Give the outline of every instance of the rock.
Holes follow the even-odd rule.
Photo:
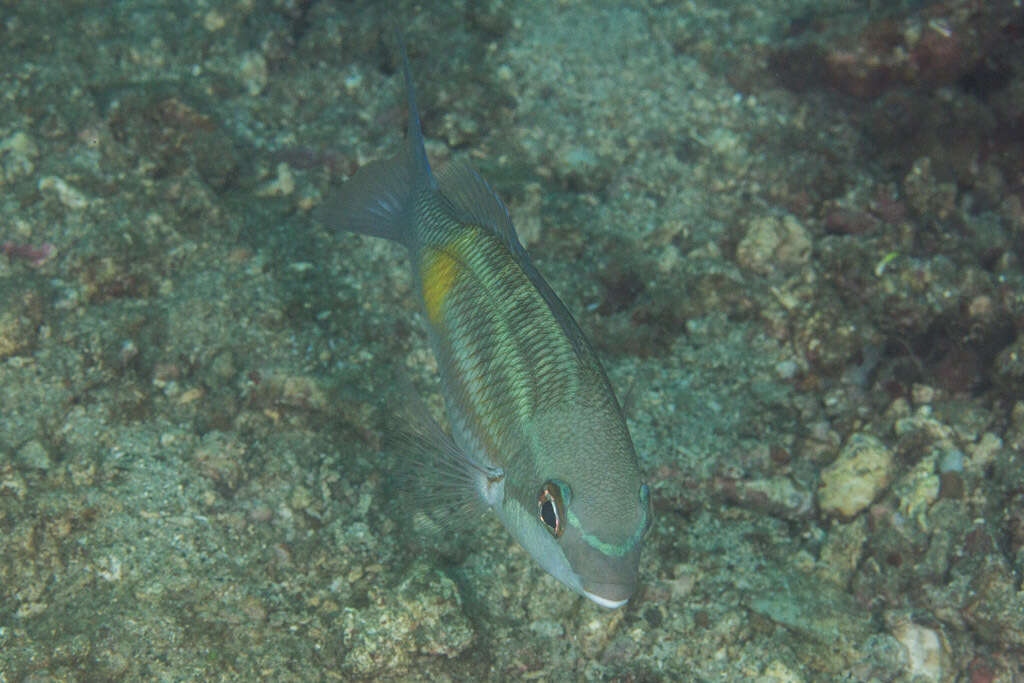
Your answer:
[[[888,487],[893,478],[894,458],[892,451],[876,437],[866,433],[855,433],[847,441],[835,461],[821,472],[821,487],[818,492],[819,507],[824,514],[833,515],[845,519],[851,519],[874,501],[878,495]]]
[[[998,553],[993,552],[984,558],[972,577],[967,599],[961,611],[964,619],[978,639],[996,648],[1024,646],[1024,592],[1017,591],[1012,572]]]
[[[720,477],[713,480],[713,487],[716,493],[728,501],[749,509],[785,519],[797,519],[809,516],[813,511],[813,495],[796,484],[787,476],[777,476],[766,479],[752,479],[748,480]]]
[[[5,303],[0,309],[0,360],[13,356],[30,355],[38,337],[38,329],[44,317],[41,295],[26,290],[12,279],[10,283],[5,283],[0,289],[0,299]]]
[[[851,655],[858,645],[872,633],[871,615],[844,590],[830,583],[802,573],[787,574],[781,571],[776,573],[775,578],[762,588],[753,591],[745,601],[747,607],[757,614],[798,633],[810,640],[824,645],[846,656]]]
[[[867,523],[865,518],[859,518],[848,524],[834,524],[827,537],[820,552],[820,562],[816,576],[830,581],[837,586],[844,587],[848,585],[856,570],[863,555],[863,548],[867,538]]]
[[[930,453],[924,457],[898,480],[893,486],[893,492],[899,501],[899,511],[907,520],[913,520],[919,524],[922,530],[927,530],[927,515],[929,507],[938,499],[940,491],[940,479],[936,472],[936,462],[941,451],[933,448]]]
[[[351,675],[394,678],[408,673],[419,655],[455,658],[470,646],[475,636],[472,625],[462,610],[461,598],[454,582],[442,572],[423,563],[417,563],[393,593],[376,592],[370,606],[360,610],[346,609],[342,617],[346,644],[350,647],[345,659],[344,669]]]
[[[746,234],[737,247],[736,258],[738,263],[745,268],[765,275],[770,274],[777,269],[786,270],[807,263],[811,250],[811,242],[806,230],[793,216],[787,215],[781,219],[773,216],[763,216],[753,219],[750,223]]]
[[[52,462],[48,453],[42,444],[37,440],[32,440],[21,447],[17,452],[17,458],[20,464],[27,469],[42,470],[48,470],[52,467]]]
[[[941,636],[937,631],[918,625],[903,617],[895,617],[890,627],[892,634],[905,651],[904,668],[909,680],[937,683],[951,679],[952,673],[949,654]]]
[[[556,158],[557,164],[555,168],[557,174],[567,187],[582,192],[599,193],[612,181],[610,169],[615,166],[607,159],[601,157],[598,150],[581,144],[575,144],[558,149]]]
[[[266,86],[268,81],[268,66],[265,58],[257,52],[249,51],[243,55],[239,66],[238,73],[249,94],[256,97]]]
[[[941,220],[946,219],[955,210],[956,196],[956,185],[952,182],[940,182],[936,177],[931,159],[926,156],[916,161],[904,179],[904,192],[910,207],[919,217]]]
[[[996,383],[1005,390],[1011,392],[1020,392],[1024,387],[1024,334],[1020,334],[1013,342],[998,353],[994,368],[994,378]]]
[[[200,473],[213,483],[227,491],[235,491],[245,475],[246,445],[229,433],[214,431],[205,434],[200,443],[192,453],[191,458]]]
[[[39,156],[39,150],[32,138],[22,131],[17,131],[0,141],[0,181],[12,181],[19,177],[31,175],[35,169],[35,161]]]

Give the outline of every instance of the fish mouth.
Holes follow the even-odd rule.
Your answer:
[[[582,593],[588,598],[599,605],[611,609],[617,608],[626,604],[634,592],[635,584],[601,583],[594,583],[583,586]]]

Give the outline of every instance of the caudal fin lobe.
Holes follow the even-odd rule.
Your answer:
[[[426,154],[408,57],[401,36],[395,33],[402,58],[402,64],[407,96],[409,121],[404,151],[391,159],[371,162],[358,170],[354,176],[333,193],[315,213],[315,217],[329,227],[397,241],[408,246],[412,243],[412,226],[408,213],[415,192],[424,188],[437,189]]]
[[[408,243],[408,222],[406,215],[411,198],[411,183],[408,165],[404,154],[391,159],[374,161],[360,168],[355,175],[334,192],[315,212],[315,217],[327,226],[340,231],[348,231]]]

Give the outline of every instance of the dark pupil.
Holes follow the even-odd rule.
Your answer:
[[[543,522],[553,529],[557,529],[558,520],[557,511],[552,500],[546,500],[541,504],[540,514]]]

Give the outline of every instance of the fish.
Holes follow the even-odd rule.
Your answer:
[[[403,149],[393,158],[368,162],[323,201],[316,216],[327,228],[397,241],[407,248],[420,309],[437,364],[450,432],[438,425],[418,430],[428,472],[422,478],[454,515],[473,502],[493,511],[512,536],[542,568],[568,588],[606,608],[623,607],[637,590],[641,546],[653,520],[649,485],[644,481],[625,417],[596,353],[563,303],[539,273],[518,238],[506,206],[480,174],[465,162],[452,162],[435,175],[427,157],[410,64],[403,40],[398,37],[409,120]]]

